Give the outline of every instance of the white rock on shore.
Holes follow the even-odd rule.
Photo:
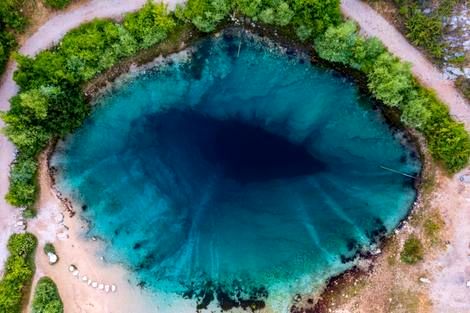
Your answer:
[[[57,263],[58,259],[58,256],[55,254],[51,252],[48,252],[47,255],[48,256],[49,264],[53,265],[53,264]]]

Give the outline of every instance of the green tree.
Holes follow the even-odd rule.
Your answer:
[[[48,277],[42,277],[37,283],[34,295],[32,306],[32,313],[63,313],[63,304],[61,299],[57,288],[53,280]]]
[[[413,91],[414,85],[414,81],[410,69],[410,65],[402,63],[395,57],[386,51],[379,56],[368,76],[368,85],[375,97],[382,101],[387,105],[393,107],[402,107],[408,94]]]
[[[431,112],[427,108],[425,101],[423,98],[416,97],[408,102],[404,107],[401,115],[401,119],[407,126],[422,130],[428,121],[431,116]]]
[[[146,48],[160,42],[167,37],[168,34],[175,28],[176,24],[173,18],[168,13],[166,5],[162,3],[158,4],[153,4],[152,2],[148,2],[142,9],[135,13],[127,14],[124,20],[124,26],[137,41],[141,47]]]
[[[177,6],[175,13],[178,18],[184,21],[189,21],[199,30],[203,32],[211,32],[215,30],[218,24],[224,20],[229,14],[231,7],[229,0],[188,0],[185,6],[181,5]]]

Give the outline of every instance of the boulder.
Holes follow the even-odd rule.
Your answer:
[[[58,259],[58,257],[55,253],[49,252],[47,253],[49,264],[53,265],[53,264],[57,263]]]

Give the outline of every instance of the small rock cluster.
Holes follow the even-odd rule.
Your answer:
[[[59,240],[64,240],[69,238],[68,232],[68,228],[64,223],[64,215],[61,213],[60,213],[55,216],[55,222],[60,226],[61,226],[59,230],[56,235]]]
[[[116,285],[112,284],[106,284],[95,281],[91,279],[86,275],[81,275],[79,270],[78,269],[75,265],[70,265],[68,269],[71,274],[75,277],[81,281],[85,283],[92,288],[93,288],[106,292],[106,293],[113,292],[113,293],[117,291],[117,289]]]
[[[470,79],[470,65],[468,61],[469,57],[468,56],[470,52],[470,11],[467,3],[463,3],[462,5],[458,5],[455,9],[453,15],[444,21],[444,26],[447,28],[444,36],[444,40],[447,46],[445,53],[443,70],[445,79],[455,80],[459,77],[465,77],[466,79]],[[460,65],[451,62],[457,58],[467,58]]]

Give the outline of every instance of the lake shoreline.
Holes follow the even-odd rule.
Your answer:
[[[168,45],[147,50],[113,67],[93,80],[84,88],[87,99],[90,103],[98,97],[123,76],[137,68],[143,67],[159,58],[173,54],[186,49],[202,38],[201,34],[195,36],[192,30],[184,29],[182,38],[193,38],[188,42],[175,40]],[[360,73],[328,62],[320,62],[308,47],[298,43],[292,48],[292,40],[280,35],[273,29],[250,29],[254,34],[274,41],[283,48],[289,49],[290,53],[308,53],[314,64],[333,69],[346,77],[355,81],[362,93],[369,96],[365,79]],[[363,276],[364,272],[354,267],[353,268],[334,277],[330,278],[321,294],[315,296],[319,301],[315,306],[314,312],[327,312],[320,308],[325,306],[325,299],[329,299],[328,295],[332,293],[338,294],[342,291],[337,287],[356,277]],[[423,160],[423,152],[425,147],[417,134],[403,128],[395,112],[374,101],[375,105],[381,112],[392,131],[404,133],[407,139]],[[56,195],[71,218],[75,215],[77,209],[73,207],[72,201],[63,196],[55,183],[57,169],[50,166],[50,159],[55,151],[57,143],[55,141],[48,151],[47,156],[42,162],[46,163],[50,180],[50,186],[40,188],[50,188]],[[312,307],[312,297],[305,297],[295,298],[294,304],[291,309],[292,312],[304,312],[297,310],[297,305],[306,303],[307,307]],[[359,255],[362,263],[373,263],[377,257],[374,251]],[[421,170],[420,178],[415,181],[416,196],[415,203],[420,193],[420,180],[425,171]],[[388,236],[383,236],[378,244],[378,249],[383,249],[389,240]],[[412,212],[415,205],[413,205],[397,229],[401,228]],[[75,223],[83,223],[74,216]]]

